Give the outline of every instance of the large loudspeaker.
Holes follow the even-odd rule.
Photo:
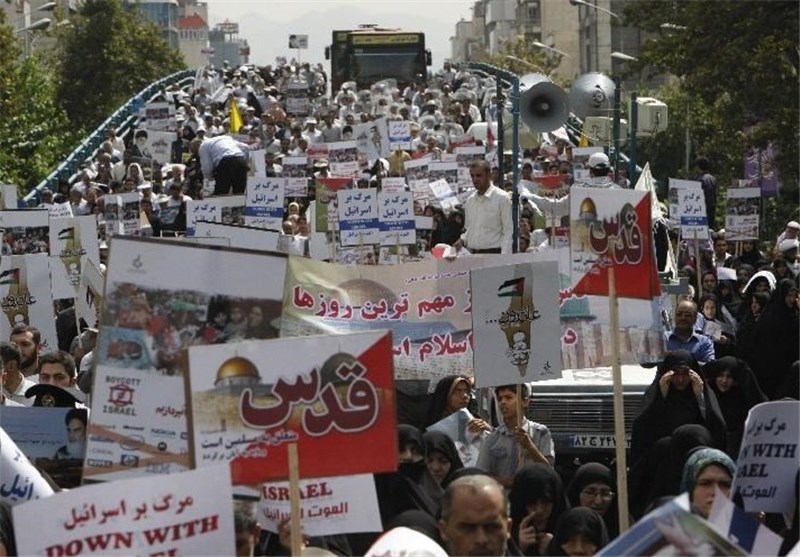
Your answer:
[[[613,80],[603,74],[596,72],[590,72],[577,78],[570,88],[569,99],[570,106],[575,115],[582,119],[591,116],[608,116],[612,108],[614,93],[616,88]]]
[[[569,109],[567,94],[544,74],[533,73],[520,77],[520,116],[523,122],[534,132],[548,132],[563,126],[568,117]]]

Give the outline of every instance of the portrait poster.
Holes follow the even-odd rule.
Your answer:
[[[558,297],[559,287],[558,264],[555,260],[476,269],[471,272],[470,288],[473,293],[472,318],[474,353],[474,371],[476,387],[490,387],[561,378],[560,324],[558,310],[559,301]]]
[[[2,255],[49,254],[50,249],[49,242],[49,215],[48,211],[21,209],[23,210],[0,210],[0,228],[3,232],[2,247]]]
[[[379,532],[383,529],[381,521],[374,478],[370,473],[345,476],[308,479],[299,480],[301,497],[300,511],[304,534],[310,536],[320,536],[364,532]],[[260,489],[260,498],[258,506],[258,523],[263,529],[277,534],[279,523],[291,515],[288,481],[261,484]]]
[[[245,224],[245,213],[246,195],[234,195],[209,198],[201,200],[192,200],[187,202],[187,213],[186,236],[194,236],[195,223],[199,221],[220,222],[224,224]]]
[[[182,376],[186,365],[185,350],[188,346],[232,342],[247,338],[262,339],[278,337],[286,259],[283,255],[206,246],[166,240],[114,238],[111,246],[98,344],[95,354],[95,374],[84,481],[106,481],[152,474],[169,474],[187,469],[189,464],[185,393]]]
[[[100,263],[98,238],[97,233],[97,221],[94,215],[79,216],[79,217],[51,219],[49,237],[51,256],[51,268],[54,299],[73,298],[77,295],[84,265],[88,259],[96,264]]]
[[[745,424],[745,431],[737,462],[737,473],[732,486],[732,497],[741,498],[746,512],[761,512],[790,513],[795,508],[797,497],[796,486],[798,467],[798,439],[800,439],[800,403],[796,400],[781,400],[762,403],[750,409]]]
[[[13,509],[13,518],[16,524],[36,524],[35,528],[18,528],[15,533],[19,555],[235,555],[233,503],[230,479],[225,467],[214,467],[161,477],[131,479],[111,484],[95,485],[58,493],[48,498],[19,505]]]
[[[172,152],[172,143],[177,139],[175,131],[159,131],[148,129],[148,141],[147,143],[150,154],[150,158],[154,161],[164,165],[170,164]]]
[[[386,119],[383,117],[365,123],[353,125],[353,137],[355,140],[358,154],[362,156],[371,164],[375,162],[378,158],[388,157],[391,153],[390,141]]]
[[[281,178],[274,178],[263,176],[250,176],[247,180],[247,184],[244,214],[244,224],[248,226],[276,230],[280,231],[284,212],[284,198],[285,180]]]
[[[8,339],[14,326],[22,323],[38,328],[41,334],[40,351],[57,350],[58,342],[55,326],[55,319],[50,276],[50,258],[44,255],[20,255],[0,257],[0,306],[4,315],[0,320],[0,337]]]
[[[288,478],[288,443],[297,443],[300,478],[394,471],[397,466],[397,447],[391,336],[385,330],[344,335],[328,335],[311,338],[291,338],[208,346],[191,346],[188,351],[187,393],[190,398],[190,434],[193,465],[198,468],[225,462],[230,463],[233,485],[247,485]]]
[[[758,240],[759,234],[761,189],[756,187],[746,187],[742,188],[731,188],[727,190],[725,223],[725,236],[728,241]]]
[[[51,486],[23,452],[9,436],[4,429],[0,426],[0,500],[5,502],[12,506],[51,496],[55,492]]]
[[[657,272],[652,238],[651,217],[651,198],[649,192],[632,190],[571,187],[570,199],[570,235],[572,290],[575,294],[609,295],[609,268],[614,267],[617,297],[650,299],[660,294],[660,284]]]

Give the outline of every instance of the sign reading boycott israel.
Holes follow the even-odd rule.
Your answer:
[[[385,331],[190,347],[188,389],[191,399],[191,450],[196,468],[230,461],[234,485],[246,485],[288,477],[288,443],[297,443],[300,477],[316,477],[392,471],[397,467],[397,453],[391,335]]]

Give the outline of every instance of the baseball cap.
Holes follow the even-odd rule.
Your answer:
[[[600,169],[605,168],[609,168],[610,164],[608,156],[605,153],[599,152],[592,154],[589,158],[587,163],[589,168],[596,168]]]

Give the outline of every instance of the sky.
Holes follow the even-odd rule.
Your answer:
[[[474,0],[298,0],[285,1],[264,0],[207,0],[210,27],[227,19],[239,23],[239,38],[247,40],[251,48],[250,62],[260,65],[274,64],[276,56],[296,57],[298,50],[288,50],[288,35],[293,34],[305,34],[309,36],[309,48],[299,52],[301,62],[322,63],[329,71],[329,67],[324,57],[324,48],[331,42],[331,32],[335,29],[352,29],[361,24],[371,23],[411,31],[423,31],[426,35],[426,46],[431,50],[433,59],[432,71],[440,69],[444,59],[450,57],[450,37],[455,34],[455,25],[461,18],[469,20]]]

